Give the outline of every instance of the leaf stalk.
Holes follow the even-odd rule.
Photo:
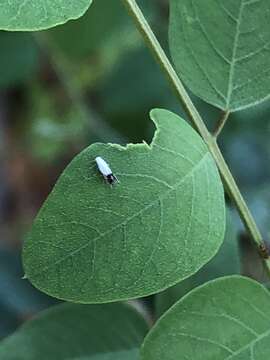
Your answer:
[[[222,111],[221,117],[218,122],[216,128],[213,133],[213,137],[216,139],[217,139],[224,127],[230,114],[230,111],[226,110],[228,111]]]

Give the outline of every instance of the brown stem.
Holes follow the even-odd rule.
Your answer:
[[[228,109],[227,111],[223,111],[215,129],[213,132],[213,136],[216,140],[223,129],[224,126],[230,114],[230,112]]]

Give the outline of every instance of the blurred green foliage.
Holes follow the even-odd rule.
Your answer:
[[[32,36],[26,33],[12,33],[1,31],[0,34],[0,43],[1,47],[0,66],[1,70],[0,83],[0,89],[4,89],[8,87],[17,85],[28,80],[30,78],[37,72],[38,66],[38,50],[35,42]]]

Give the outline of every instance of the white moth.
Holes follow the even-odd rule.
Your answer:
[[[115,175],[113,175],[112,171],[109,166],[107,162],[102,158],[98,156],[95,159],[97,166],[100,172],[108,184],[113,185],[119,181]]]

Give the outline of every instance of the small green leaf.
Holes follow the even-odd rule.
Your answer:
[[[193,290],[164,314],[148,334],[142,347],[142,360],[172,360],[178,359],[207,360],[242,360],[251,359],[262,360],[270,358],[270,294],[262,285],[250,279],[238,276],[219,278]]]
[[[114,301],[148,295],[162,290],[193,274],[214,256],[223,241],[225,222],[225,212],[223,188],[214,162],[206,146],[196,132],[183,120],[169,111],[156,109],[150,113],[158,129],[151,144],[130,144],[125,147],[109,144],[93,144],[77,156],[63,173],[41,210],[33,226],[32,231],[24,246],[23,256],[25,271],[28,278],[37,288],[55,297],[76,302],[94,303]],[[101,156],[108,162],[120,182],[111,188],[104,180],[98,171],[94,160],[96,156]]]
[[[250,106],[269,98],[270,88],[270,69],[269,65],[270,47],[270,21],[269,0],[236,0],[230,1],[202,0],[171,0],[170,22],[169,35],[171,54],[177,70],[183,80],[194,93],[206,101],[220,108],[233,111]]]
[[[137,360],[140,346],[147,331],[147,325],[141,316],[131,306],[120,304],[96,305],[88,305],[61,304],[41,313],[38,317],[28,322],[12,335],[4,340],[0,344],[0,358],[7,360],[49,360],[64,360],[68,359],[81,360],[85,359],[94,360]]]
[[[30,31],[46,29],[66,22],[71,19],[75,19],[83,15],[93,1],[91,0],[78,0],[74,1],[60,0],[8,0],[10,1],[0,0],[0,29],[5,30]]]

